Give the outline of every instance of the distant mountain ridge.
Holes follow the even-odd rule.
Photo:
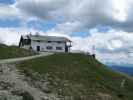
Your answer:
[[[129,66],[131,67],[123,66],[112,65],[111,67],[108,67],[115,71],[123,72],[129,75],[133,76],[133,67]]]

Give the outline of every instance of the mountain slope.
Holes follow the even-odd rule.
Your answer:
[[[133,80],[131,80],[125,76],[108,69],[107,67],[100,63],[95,59],[92,56],[80,54],[55,54],[49,56],[31,60],[22,62],[17,65],[26,76],[30,78],[30,82],[41,89],[45,92],[54,94],[58,95],[59,98],[64,98],[66,97],[70,99],[70,97],[74,99],[71,100],[132,100],[133,98],[133,94],[132,96],[133,90]],[[126,79],[124,86],[120,88],[121,82]],[[45,84],[45,88],[47,85],[47,89],[43,89],[42,85],[40,86],[39,84]],[[32,73],[36,72],[35,73],[35,74]]]
[[[29,56],[35,54],[35,53],[21,48],[21,50],[19,47],[15,46],[9,46],[2,44],[0,44],[0,59],[6,59],[11,58],[20,57]]]

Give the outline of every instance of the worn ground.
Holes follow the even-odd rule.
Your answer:
[[[109,69],[104,65],[97,61],[94,57],[90,55],[78,54],[67,54],[61,53],[59,54],[45,53],[39,55],[31,56],[27,57],[10,59],[0,60],[0,100],[132,100],[133,98],[133,94],[132,96],[133,90],[133,83],[132,78],[131,78],[126,75],[112,71]],[[121,83],[124,79],[125,80],[125,84],[124,84],[121,89]]]
[[[12,63],[14,63],[22,61],[36,58],[44,56],[51,55],[51,53],[47,53],[43,54],[34,56],[19,58],[15,59],[11,59],[1,60],[0,63],[0,100],[50,100],[55,99],[53,100],[57,99],[58,100],[54,94],[49,94],[45,93],[40,89],[34,86],[34,84],[31,84],[31,83],[26,80],[28,80],[22,72],[16,68],[15,64]],[[45,85],[43,85],[44,87],[42,88],[45,88]]]

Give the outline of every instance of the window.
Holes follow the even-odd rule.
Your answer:
[[[61,41],[57,41],[57,43],[63,43]]]
[[[53,41],[48,41],[48,43],[51,43]]]
[[[37,40],[37,42],[42,42],[39,40]]]
[[[30,45],[31,41],[30,39],[24,39],[23,42],[24,45]]]
[[[52,50],[54,48],[52,46],[48,46],[46,47],[48,50]]]
[[[62,47],[56,47],[56,50],[62,50]]]

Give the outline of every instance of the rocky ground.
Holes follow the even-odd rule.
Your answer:
[[[36,84],[39,84],[41,85],[40,87],[41,87],[44,89],[42,89],[40,88],[39,87],[39,85],[38,85],[38,87],[34,84],[34,81],[33,84],[30,78],[29,80],[27,76],[26,78],[25,75],[16,68],[15,65],[11,64],[3,64],[1,65],[0,66],[0,100],[52,100],[54,97],[54,100],[57,99],[54,94],[49,94],[45,93],[45,92],[48,92],[47,85],[46,87],[47,83],[48,82],[44,81],[41,83],[41,81],[36,82]],[[47,90],[44,92],[43,90]]]
[[[45,53],[45,54],[38,55],[36,56],[26,57],[14,59],[1,60],[0,63],[0,100],[58,100],[55,95],[55,94],[50,93],[50,91],[47,80],[44,79],[46,78],[41,78],[36,75],[38,73],[31,73],[34,75],[31,77],[26,76],[23,72],[18,69],[17,69],[15,64],[10,64],[13,63],[25,60],[37,58],[38,57],[50,55],[49,53]],[[34,80],[32,79],[35,74],[36,78],[38,77],[38,80]]]
[[[33,83],[32,80],[28,77],[27,77],[20,71],[16,68],[14,64],[1,64],[0,67],[0,100],[53,100],[57,99],[55,95],[53,94],[48,94],[49,90],[47,86],[47,84],[48,84],[46,80],[44,80],[36,81],[36,85],[33,80]],[[40,86],[41,88],[38,87]]]

